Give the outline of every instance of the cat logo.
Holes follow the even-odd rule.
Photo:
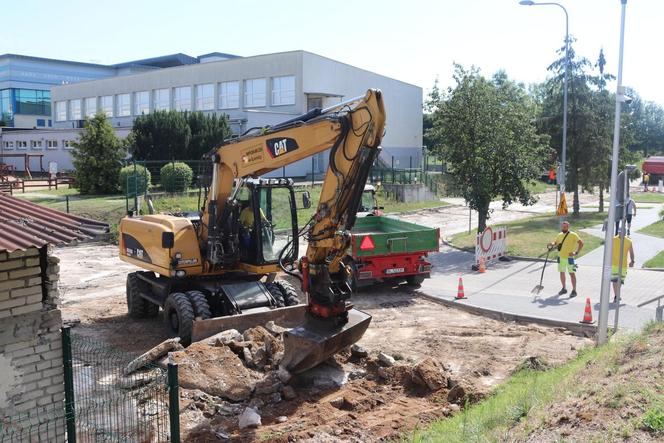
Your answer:
[[[292,138],[276,138],[274,139],[268,139],[266,142],[269,155],[270,154],[271,158],[275,158],[298,149],[298,146],[296,140]]]

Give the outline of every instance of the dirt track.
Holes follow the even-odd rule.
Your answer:
[[[316,438],[325,441],[368,441],[397,435],[417,425],[454,412],[454,408],[447,403],[446,391],[423,393],[403,380],[399,370],[386,378],[377,375],[380,368],[374,357],[381,351],[393,356],[405,367],[431,356],[445,365],[450,378],[465,381],[477,397],[484,395],[529,356],[539,356],[552,363],[560,363],[574,356],[588,341],[551,328],[503,323],[451,309],[419,296],[408,286],[377,285],[354,297],[355,306],[373,315],[372,324],[360,344],[370,351],[372,358],[362,362],[354,361],[347,355],[337,356],[337,373],[356,374],[342,387],[299,386],[296,399],[260,407],[264,426],[250,432],[237,432],[237,417],[204,416],[191,409],[183,412],[183,428],[196,427],[201,431],[193,441],[217,441],[214,432],[220,429],[239,441],[259,439],[279,440]],[[81,321],[76,327],[77,333],[93,337],[114,347],[133,353],[143,352],[166,338],[161,318],[140,321],[129,319],[126,314],[125,293],[125,275],[135,269],[117,259],[117,246],[96,244],[57,249],[56,253],[61,259],[61,286],[63,294],[63,316],[66,321]],[[283,424],[276,421],[278,416],[288,417]]]

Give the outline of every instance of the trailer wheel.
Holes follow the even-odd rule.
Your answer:
[[[146,290],[145,284],[137,277],[136,273],[131,273],[127,275],[126,286],[126,293],[128,312],[130,317],[140,319],[153,317],[157,315],[159,307],[140,296],[140,293]]]
[[[196,290],[188,291],[187,290],[186,294],[192,306],[195,318],[197,319],[199,318],[203,320],[210,318],[212,316],[209,304],[207,298],[203,292]]]
[[[425,275],[420,274],[418,275],[411,275],[406,277],[406,280],[409,285],[416,286],[420,286],[423,282],[425,279]]]
[[[288,282],[284,280],[277,280],[273,283],[280,287],[283,297],[285,306],[292,306],[296,305],[300,303],[299,298],[297,292],[293,286]]]
[[[194,311],[191,303],[185,293],[172,293],[167,298],[164,305],[164,317],[167,329],[171,336],[179,336],[183,345],[186,346],[190,344],[194,318]]]
[[[285,307],[284,294],[280,285],[275,282],[272,283],[266,283],[265,286],[268,290],[274,299],[278,308]]]

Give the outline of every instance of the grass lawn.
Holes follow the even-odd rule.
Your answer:
[[[644,268],[664,268],[664,251],[660,251],[657,255],[646,262],[644,264]]]
[[[664,220],[660,220],[641,229],[638,232],[662,238],[664,238]]]
[[[558,225],[558,217],[554,215],[543,215],[501,224],[508,226],[508,254],[527,257],[541,257],[546,253],[546,244],[554,239],[559,230]],[[581,212],[579,217],[569,217],[572,230],[579,234],[584,243],[580,256],[602,245],[602,239],[580,231],[583,228],[591,227],[603,223],[607,213],[589,212]],[[454,235],[450,241],[457,247],[474,249],[476,234],[473,230],[470,235],[466,232]],[[548,258],[555,258],[555,251]]]
[[[635,202],[652,203],[664,203],[664,194],[657,193],[653,192],[646,193],[635,193],[631,194],[631,196]]]
[[[537,194],[555,190],[556,186],[538,180],[527,183],[527,187],[531,193],[535,193]]]
[[[37,190],[30,192],[15,194],[15,196],[65,212],[67,208],[66,196],[69,196],[69,212],[78,215],[105,222],[110,225],[112,234],[117,233],[117,225],[122,217],[126,215],[126,207],[125,196],[119,195],[81,196],[76,189],[66,189],[62,188],[57,190]],[[185,195],[170,196],[164,195],[153,195],[153,203],[157,212],[169,212],[196,211],[198,207],[198,191],[192,191]],[[398,202],[381,190],[377,197],[379,206],[384,206],[384,213],[395,213],[435,207],[440,207],[448,205],[448,203],[437,201],[411,202]],[[282,190],[273,191],[272,217],[278,229],[290,226],[290,206],[288,200],[289,192]],[[321,191],[321,186],[295,188],[309,191],[312,202],[312,208],[298,210],[298,225],[302,225],[308,221],[314,213]],[[297,205],[301,206],[301,194],[296,192]],[[134,206],[132,201],[129,206]]]
[[[483,401],[466,407],[452,418],[440,420],[414,432],[407,440],[414,442],[451,442],[546,441],[569,441],[561,436],[572,435],[575,441],[627,441],[656,441],[664,435],[664,401],[657,387],[661,380],[661,372],[656,368],[664,354],[661,345],[664,332],[664,324],[651,323],[638,335],[617,337],[601,347],[586,347],[577,357],[566,364],[552,369],[544,370],[525,368],[519,370]],[[568,424],[570,420],[577,420],[571,431]]]

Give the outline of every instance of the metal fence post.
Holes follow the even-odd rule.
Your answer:
[[[169,409],[170,431],[171,442],[176,443],[180,443],[180,416],[179,397],[178,364],[168,363],[168,380],[169,402]]]
[[[392,154],[391,159],[391,167],[392,177],[392,181],[393,185],[395,183],[394,168],[394,157]]]
[[[62,349],[64,374],[66,425],[67,441],[70,443],[76,443],[75,407],[73,376],[73,369],[71,343],[70,327],[64,326],[61,333],[62,341]]]
[[[69,205],[69,195],[64,196],[66,197],[66,213],[69,213],[70,212]]]
[[[311,169],[312,177],[311,182],[313,188],[314,185],[315,173],[314,168],[315,170],[315,156],[312,156],[312,165]]]

